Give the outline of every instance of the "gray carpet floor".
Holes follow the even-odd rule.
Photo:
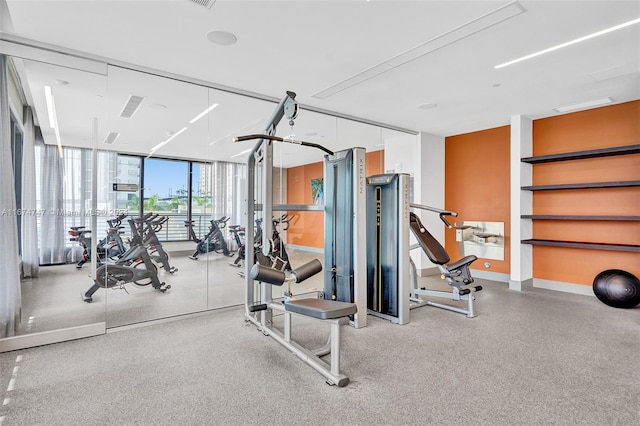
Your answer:
[[[144,327],[115,329],[102,336],[0,354],[0,425],[289,425],[640,425],[640,309],[620,310],[604,305],[595,298],[536,289],[513,293],[504,284],[478,280],[485,288],[477,299],[477,319],[427,306],[411,311],[411,322],[403,327],[369,315],[369,326],[363,329],[343,328],[341,367],[352,381],[345,389],[327,385],[322,376],[276,342],[245,322],[242,308],[227,308]],[[294,338],[308,347],[322,342],[329,329],[324,324],[303,319],[295,321]]]

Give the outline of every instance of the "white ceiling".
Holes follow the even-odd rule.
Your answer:
[[[500,70],[493,66],[640,17],[640,1],[519,1],[508,9],[525,11],[460,39],[456,35],[483,22],[484,17],[511,1],[328,1],[267,1],[217,0],[210,10],[189,0],[139,1],[94,0],[90,1],[0,0],[10,17],[1,20],[4,33],[106,58],[112,63],[148,68],[259,94],[278,100],[290,89],[301,104],[410,130],[448,136],[510,124],[510,116],[521,113],[534,119],[556,115],[552,108],[607,96],[617,103],[640,99],[640,23]],[[109,68],[108,77],[93,75],[25,60],[20,74],[27,82],[39,120],[46,121],[42,85],[52,85],[65,145],[91,146],[91,117],[101,110],[100,140],[111,130],[122,133],[111,149],[142,154],[185,125],[189,128],[155,154],[188,158],[226,159],[253,144],[231,144],[229,135],[262,132],[275,104],[120,68]],[[292,132],[283,120],[277,134],[321,143],[333,149],[356,145],[373,150],[389,145],[400,133],[302,111]],[[379,65],[428,41],[441,42],[451,36],[453,41],[432,51],[322,99],[314,95],[350,77]],[[146,97],[138,113],[130,121],[116,117],[130,93]],[[211,30],[225,30],[237,35],[237,44],[230,46],[213,45],[205,36]],[[321,160],[321,153],[310,159],[296,147],[287,147],[285,166]],[[188,126],[188,121],[212,103],[221,104],[204,119]],[[53,133],[43,124],[43,131],[49,143]],[[434,109],[418,109],[424,103],[438,104]],[[57,78],[70,82],[67,86],[54,85]]]

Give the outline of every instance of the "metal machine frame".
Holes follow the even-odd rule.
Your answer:
[[[259,139],[247,159],[247,223],[245,229],[245,319],[254,324],[264,335],[269,335],[323,375],[329,384],[345,386],[350,380],[339,371],[340,343],[340,326],[349,322],[347,317],[356,314],[357,306],[353,303],[319,299],[302,299],[297,303],[273,301],[271,284],[280,285],[285,282],[299,282],[296,270],[290,273],[264,267],[258,264],[254,265],[255,254],[254,233],[254,220],[256,212],[261,212],[263,220],[262,247],[264,256],[269,249],[268,239],[272,234],[273,223],[270,219],[273,211],[306,211],[323,210],[324,206],[290,205],[272,205],[272,193],[273,142],[289,142],[321,149],[331,156],[336,154],[317,144],[274,137],[276,126],[285,115],[292,125],[297,113],[296,93],[288,92],[276,108],[268,124],[264,134],[242,136],[235,139],[237,141]],[[291,313],[331,323],[331,332],[327,344],[318,350],[308,350],[291,339]],[[273,310],[284,313],[284,333],[273,326]],[[319,357],[331,354],[330,366]],[[258,281],[259,301],[255,296],[255,285]],[[305,305],[310,300],[317,305],[313,308]],[[262,168],[259,176],[257,172],[258,167]]]
[[[409,281],[409,174],[383,174],[367,177],[367,210],[369,216],[367,220],[367,304],[369,313],[401,325],[410,323],[410,309],[408,295],[410,294]]]

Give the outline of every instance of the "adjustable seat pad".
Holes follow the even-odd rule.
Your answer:
[[[476,260],[478,258],[474,255],[469,255],[447,265],[447,269],[452,270],[454,270],[468,264],[470,264]]]
[[[309,298],[286,302],[285,307],[286,311],[292,312],[304,315],[323,320],[328,319],[335,319],[355,314],[357,311],[357,305],[353,303],[335,301],[329,300]]]

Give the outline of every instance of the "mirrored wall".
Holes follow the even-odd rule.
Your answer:
[[[234,142],[235,136],[263,133],[277,103],[111,65],[101,74],[9,56],[12,75],[9,84],[15,93],[10,99],[17,149],[16,162],[22,168],[16,179],[16,199],[33,210],[32,215],[22,215],[19,221],[19,244],[25,263],[38,264],[19,281],[21,314],[14,334],[20,336],[101,323],[105,329],[243,304],[245,289],[243,248],[247,223],[251,220],[257,233],[267,220],[275,227],[273,237],[285,243],[286,261],[294,267],[314,258],[322,260],[325,241],[323,211],[274,211],[272,218],[247,217],[247,155],[257,141]],[[366,175],[385,173],[385,148],[388,141],[412,135],[302,109],[294,121],[283,120],[277,127],[276,134],[319,144],[333,151],[356,147],[366,148]],[[323,205],[323,151],[293,144],[276,143],[273,152],[273,204]],[[293,291],[302,292],[322,288],[322,276]],[[25,193],[33,196],[33,201],[20,200]],[[37,253],[37,260],[28,259],[28,253]]]

